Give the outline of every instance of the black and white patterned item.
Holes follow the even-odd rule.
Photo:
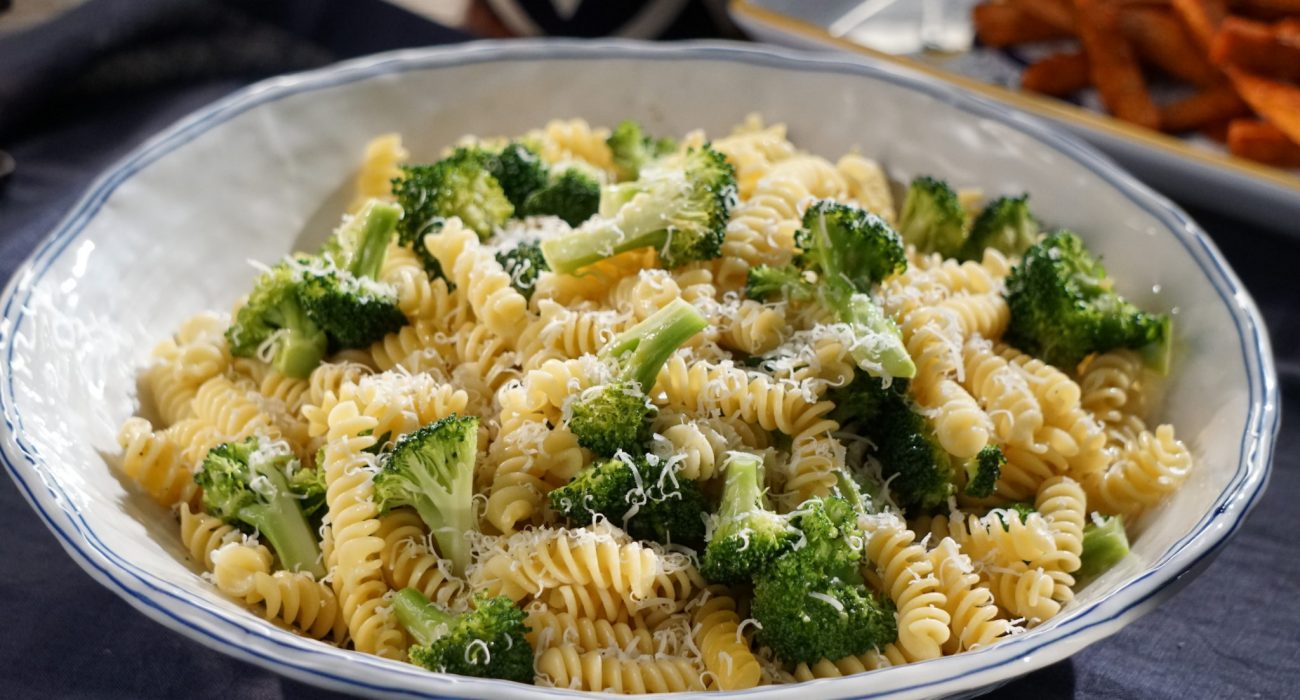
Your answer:
[[[636,38],[656,38],[678,18],[689,0],[488,0],[488,5],[508,28],[518,35],[578,36],[583,37],[610,36]]]

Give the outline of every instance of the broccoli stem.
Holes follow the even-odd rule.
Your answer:
[[[1122,517],[1112,516],[1104,519],[1100,526],[1095,522],[1089,522],[1084,530],[1079,569],[1075,573],[1077,580],[1083,581],[1099,575],[1114,566],[1129,553],[1129,545]]]
[[[544,256],[551,269],[558,274],[571,274],[586,266],[623,252],[649,247],[662,250],[668,242],[671,234],[669,230],[661,228],[638,232],[634,226],[631,231],[623,231],[611,221],[606,221],[592,227],[578,230],[559,237],[543,241],[541,245]]]
[[[850,352],[859,363],[871,363],[880,365],[886,375],[896,378],[913,378],[916,373],[916,367],[904,344],[901,332],[895,323],[885,314],[883,310],[868,297],[862,294],[854,294],[849,299],[845,307],[844,318],[877,334],[879,341],[870,343],[858,343]]]
[[[399,621],[420,644],[427,646],[432,644],[445,635],[446,631],[455,618],[434,605],[418,590],[408,587],[397,593],[393,600],[393,606]]]
[[[402,212],[398,205],[371,200],[349,225],[356,225],[358,240],[355,256],[348,270],[356,277],[378,278],[387,253],[387,249]]]
[[[762,473],[762,460],[752,454],[734,454],[726,466],[723,493],[718,512],[719,520],[726,522],[757,510],[764,510],[764,479]]]
[[[1146,345],[1138,350],[1147,367],[1162,376],[1168,375],[1172,359],[1172,340],[1173,336],[1172,317],[1166,316],[1161,319],[1161,329],[1158,341]]]
[[[621,358],[631,352],[624,364],[623,379],[637,382],[645,393],[652,387],[662,366],[676,349],[708,325],[708,321],[690,304],[679,298],[675,300],[617,337],[603,351],[608,357]]]
[[[254,526],[263,538],[267,539],[278,556],[284,569],[309,573],[318,579],[323,577],[326,573],[321,562],[321,554],[316,536],[298,506],[297,501],[289,492],[286,482],[277,487],[277,494],[269,503],[249,505],[241,509],[239,515],[240,519]]]
[[[414,505],[418,513],[426,523],[442,523],[442,527],[431,528],[432,534],[438,545],[438,550],[442,557],[451,562],[453,571],[457,576],[462,576],[472,559],[469,541],[463,536],[467,531],[475,529],[472,501],[465,505],[461,505],[460,501],[448,498],[436,502],[426,499],[417,500]]]
[[[326,335],[315,322],[310,319],[296,299],[288,298],[280,304],[278,310],[284,322],[282,330],[275,335],[275,349],[272,364],[279,373],[290,378],[305,379],[319,365],[327,351],[328,340]]]

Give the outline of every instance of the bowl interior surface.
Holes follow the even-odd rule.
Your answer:
[[[382,660],[342,652],[278,631],[219,594],[186,563],[173,516],[125,483],[106,465],[118,451],[115,434],[122,421],[139,410],[136,376],[153,346],[192,313],[230,308],[257,273],[248,260],[273,261],[303,242],[321,240],[343,211],[365,142],[382,132],[400,132],[415,161],[430,160],[461,135],[519,134],[552,118],[581,117],[598,126],[636,117],[657,134],[680,135],[697,127],[720,137],[752,111],[787,125],[796,145],[832,160],[853,149],[878,160],[896,180],[932,173],[958,185],[980,186],[988,196],[1028,191],[1034,212],[1050,226],[1074,229],[1102,256],[1124,295],[1146,308],[1174,313],[1178,354],[1159,420],[1173,423],[1198,460],[1187,486],[1137,523],[1134,557],[1081,591],[1075,604],[1039,630],[988,650],[938,662],[950,666],[900,669],[819,687],[830,696],[890,693],[918,697],[996,682],[1072,652],[1136,617],[1160,587],[1234,529],[1262,485],[1275,420],[1267,344],[1249,299],[1191,223],[1089,153],[995,108],[888,68],[865,68],[857,61],[701,45],[663,49],[630,44],[522,43],[389,55],[330,72],[277,80],[197,115],[112,170],[16,280],[5,310],[3,388],[9,469],[82,564],[141,609],[219,647],[302,677],[375,693],[401,688],[452,695],[483,693],[502,686],[429,676]],[[794,687],[764,692],[793,696]]]

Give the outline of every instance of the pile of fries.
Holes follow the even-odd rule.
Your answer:
[[[981,43],[995,47],[1074,38],[1078,48],[1045,57],[1027,67],[1021,78],[1022,89],[1063,98],[1093,85],[1106,109],[1116,117],[1145,127],[1176,133],[1199,131],[1226,144],[1234,155],[1280,167],[1300,168],[1300,22],[1300,0],[992,0],[976,6],[973,19]],[[1171,103],[1158,105],[1147,88],[1148,71],[1193,86],[1195,93]]]

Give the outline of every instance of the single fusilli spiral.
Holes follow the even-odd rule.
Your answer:
[[[987,572],[988,584],[1000,608],[1013,618],[1023,619],[1030,626],[1038,624],[1054,616],[1060,609],[1060,603],[1054,599],[1056,583],[1052,576],[1041,568],[1036,568],[1020,561],[1015,561]]]
[[[537,317],[521,331],[518,343],[518,354],[525,370],[537,369],[548,359],[572,359],[587,354],[596,355],[618,334],[636,322],[630,313],[610,309],[568,308],[550,300],[540,300]]]
[[[376,535],[384,540],[381,556],[383,574],[388,584],[394,591],[409,587],[417,589],[428,599],[448,608],[465,589],[465,583],[454,576],[439,558],[431,545],[429,536],[422,520],[412,511],[403,508],[394,510],[381,516]]]
[[[402,144],[400,134],[388,133],[373,138],[366,145],[362,163],[356,178],[355,196],[349,210],[356,212],[369,198],[391,199],[391,181],[401,175],[400,165],[407,161],[409,156]]]
[[[169,438],[167,431],[155,432],[148,420],[133,416],[124,423],[118,434],[118,443],[122,450],[121,467],[122,472],[137,483],[158,503],[165,506],[171,506],[177,503],[195,501],[198,496],[198,488],[194,481],[191,466],[183,457],[181,446]]]
[[[592,585],[576,585],[566,584],[551,588],[541,593],[538,600],[546,605],[548,609],[557,613],[570,613],[576,617],[595,619],[604,619],[615,622],[631,620],[640,615],[639,605],[630,605],[627,599],[613,590]]]
[[[400,658],[405,650],[405,635],[388,605],[386,599],[391,590],[385,581],[382,563],[384,541],[379,535],[378,509],[375,503],[370,458],[364,451],[376,444],[377,419],[362,414],[355,401],[342,401],[330,410],[327,421],[328,434],[323,463],[327,485],[326,498],[333,542],[331,556],[327,563],[335,591],[354,646],[359,650],[388,658]]]
[[[783,123],[764,127],[759,119],[752,119],[731,135],[712,141],[711,147],[724,155],[735,170],[738,193],[742,201],[750,198],[759,180],[770,171],[772,165],[795,155],[798,151],[786,137],[786,128]]]
[[[369,351],[377,368],[383,372],[398,369],[414,374],[431,373],[437,376],[445,376],[449,373],[455,345],[455,335],[434,322],[418,320],[382,338],[371,345]]]
[[[1117,514],[1132,518],[1144,509],[1154,505],[1169,493],[1175,490],[1186,480],[1192,465],[1192,457],[1186,446],[1176,438],[1173,427],[1169,425],[1161,425],[1153,432],[1145,432],[1139,435],[1135,443],[1122,449],[1116,461],[1106,470],[1084,480],[1089,508],[1108,514]]]
[[[621,279],[612,286],[604,305],[620,313],[629,314],[636,322],[645,319],[674,300],[682,297],[682,289],[670,271],[661,269],[652,268],[640,270],[636,275],[630,275]]]
[[[590,585],[611,590],[633,601],[644,600],[652,595],[656,578],[662,570],[660,558],[654,551],[608,528],[589,528],[526,532],[513,535],[496,550],[487,555],[481,569],[470,579],[475,588],[509,596],[517,600],[555,586],[567,584],[582,586]]]
[[[992,593],[980,583],[980,577],[973,572],[969,557],[962,553],[954,540],[945,537],[929,554],[934,571],[945,597],[945,605],[950,617],[951,636],[945,646],[945,653],[954,653],[986,646],[1013,632],[1015,626],[1000,615]]]
[[[604,650],[618,651],[627,654],[655,654],[657,650],[651,629],[637,617],[628,622],[576,616],[568,612],[553,612],[543,606],[530,606],[527,622],[529,629],[527,638],[536,652],[541,653],[547,649],[564,645],[572,645],[581,653]]]
[[[999,442],[1033,446],[1036,434],[1044,424],[1043,412],[1037,398],[1022,375],[1002,357],[993,352],[992,344],[979,338],[968,340],[963,349],[965,376],[964,385],[988,415]]]
[[[283,624],[299,631],[307,636],[318,639],[330,636],[340,642],[347,632],[333,590],[303,572],[271,571],[272,559],[270,552],[264,546],[232,542],[212,553],[213,579],[219,590],[243,601],[246,605],[259,607],[267,620]]]
[[[717,688],[721,690],[737,690],[756,687],[761,680],[762,670],[747,641],[741,634],[736,602],[725,587],[714,586],[707,590],[701,603],[694,611],[692,620],[694,639],[705,668],[710,674]]]
[[[1074,480],[1063,475],[1046,480],[1040,487],[1035,500],[1036,509],[1046,521],[1053,539],[1054,547],[1044,556],[1031,562],[1042,567],[1056,582],[1053,598],[1063,604],[1073,599],[1074,578],[1071,574],[1079,569],[1082,550],[1083,530],[1087,516],[1086,497],[1083,488]]]
[[[459,219],[447,220],[440,231],[427,235],[424,242],[426,247],[438,260],[450,280],[455,283],[458,292],[466,297],[476,318],[492,332],[512,343],[528,319],[528,301],[510,285],[511,278],[491,252],[482,246],[476,233],[460,224]]]
[[[1152,401],[1147,372],[1141,356],[1133,350],[1120,349],[1097,355],[1089,360],[1080,373],[1081,406],[1099,420],[1109,432],[1114,430],[1116,435],[1128,435],[1123,432],[1130,423],[1146,421],[1149,406]]]
[[[549,164],[556,165],[575,160],[579,160],[612,174],[613,163],[612,154],[606,140],[609,136],[608,130],[592,128],[584,119],[558,120],[550,120],[542,129],[530,131],[521,138],[523,142],[535,147],[539,156]]]
[[[781,496],[785,504],[790,509],[812,498],[830,495],[836,483],[838,471],[845,468],[846,451],[840,441],[829,434],[799,436],[792,443],[788,459],[776,471],[785,493]]]
[[[710,314],[712,324],[720,330],[718,342],[725,348],[751,355],[762,355],[784,343],[789,325],[782,306],[764,304],[750,299],[717,305]]]
[[[879,164],[856,153],[843,155],[836,163],[836,168],[844,178],[848,187],[848,197],[859,206],[879,216],[892,225],[895,220],[895,209],[889,180]]]
[[[915,535],[894,517],[876,526],[870,533],[867,542],[867,556],[874,565],[884,587],[897,606],[898,622],[897,650],[909,661],[936,658],[941,655],[943,646],[950,637],[950,618],[947,608],[947,601],[940,582],[934,575],[933,568],[924,548],[915,543]]]
[[[662,405],[674,410],[737,417],[746,422],[754,423],[766,430],[777,430],[793,437],[822,434],[837,429],[837,424],[825,416],[834,408],[830,402],[810,400],[764,374],[747,371],[728,362],[718,364],[701,362],[689,365],[678,355],[666,362],[656,385],[656,392],[663,392]]]
[[[549,648],[539,656],[536,666],[540,679],[555,687],[577,690],[602,691],[626,694],[677,692],[705,689],[702,671],[697,661],[682,656],[628,656],[602,651],[580,653],[572,644]]]
[[[233,542],[243,542],[246,538],[239,530],[218,518],[209,515],[199,510],[192,510],[188,504],[182,503],[179,508],[180,534],[181,541],[191,558],[206,571],[211,571],[213,566],[212,554],[223,546]]]
[[[237,385],[225,376],[216,376],[206,381],[199,389],[193,402],[196,418],[214,427],[224,440],[239,440],[255,434],[260,434],[270,437],[278,437],[278,431],[273,428],[272,421],[250,394],[254,393]]]

